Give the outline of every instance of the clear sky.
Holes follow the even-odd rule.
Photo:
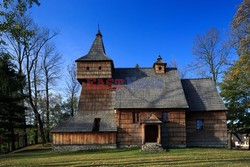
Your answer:
[[[114,60],[115,67],[134,67],[137,62],[142,67],[152,67],[159,53],[167,63],[172,59],[176,60],[179,66],[183,66],[191,62],[193,58],[191,49],[196,34],[203,34],[211,27],[218,28],[224,35],[228,29],[238,6],[242,0],[40,0],[41,6],[32,8],[32,15],[34,19],[38,24],[49,28],[53,30],[60,29],[60,35],[54,39],[59,52],[63,54],[65,65],[87,53],[95,37],[98,22],[100,25],[107,55]]]

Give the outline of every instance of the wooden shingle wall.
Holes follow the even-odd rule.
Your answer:
[[[161,128],[162,136],[161,141],[162,139],[162,145],[165,147],[186,147],[186,129],[185,110],[183,109],[179,109],[173,110],[175,109],[169,111],[168,114],[168,120],[166,123],[162,123]]]
[[[227,145],[227,130],[226,117],[226,113],[222,111],[217,111],[219,112],[214,111],[216,112],[195,112],[187,113],[187,143],[188,147],[226,147]],[[197,130],[196,127],[196,120],[199,119],[203,120],[204,124],[204,129],[202,130]]]
[[[142,137],[141,120],[142,120],[146,117],[152,113],[156,116],[161,120],[162,120],[162,112],[164,112],[164,110],[159,109],[158,111],[154,110],[151,111],[146,109],[144,110],[127,110],[123,109],[125,110],[117,110],[117,118],[116,118],[118,126],[117,141],[118,146],[123,147],[128,147],[141,146],[142,142]],[[161,141],[163,146],[174,147],[186,147],[186,136],[185,115],[185,111],[184,109],[182,110],[174,109],[169,111],[169,121],[166,123],[162,123],[161,126]],[[139,122],[135,123],[133,123],[133,112],[138,112],[139,114]]]
[[[87,133],[52,133],[53,145],[71,145],[90,144],[116,144],[116,132],[112,132],[96,133],[92,133],[94,132],[89,133],[85,132]]]
[[[159,74],[164,74],[165,72],[165,66],[161,64],[155,64],[154,68],[156,73]],[[160,68],[162,69],[159,69]]]
[[[77,79],[95,78],[112,78],[112,63],[110,62],[77,62]]]

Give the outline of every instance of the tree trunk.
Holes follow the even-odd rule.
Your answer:
[[[38,122],[41,135],[42,142],[43,146],[46,142],[45,136],[44,132],[43,123],[41,120],[40,114],[39,114],[37,109],[34,104],[34,102],[32,98],[31,80],[30,72],[31,72],[29,64],[29,55],[26,55],[27,63],[26,61],[27,71],[27,75],[28,87],[29,101],[34,113],[36,118]]]
[[[15,149],[15,137],[14,128],[11,128],[11,136],[10,134],[11,138],[10,136],[11,146],[11,151],[14,151]]]
[[[24,141],[23,145],[24,144],[23,146],[27,146],[28,144],[28,140],[26,127],[26,123],[25,114],[25,109],[24,111],[23,122],[23,127],[24,125],[23,131],[24,135],[22,136],[24,136],[23,143]]]
[[[50,118],[49,103],[49,87],[48,83],[49,85],[48,79],[46,79],[46,125],[47,131],[46,136],[47,142],[50,142]]]
[[[43,123],[41,119],[40,114],[36,111],[37,114],[36,115],[38,122],[41,135],[42,142],[43,146],[46,142],[44,131],[43,127]]]
[[[34,102],[35,108],[38,108],[38,97],[37,82],[37,72],[36,74],[37,70],[36,71],[37,67],[37,62],[36,60],[33,73],[34,83]],[[35,144],[38,144],[38,122],[36,117],[35,115],[34,124],[35,127],[34,134],[35,132],[34,139]]]
[[[25,110],[22,110],[21,113],[21,117],[23,124],[23,131],[24,135],[23,135],[24,137],[23,142],[24,146],[27,146],[28,144],[27,134],[26,127],[26,123]],[[22,66],[22,62],[19,62],[19,72],[18,70],[20,77],[23,73]],[[24,86],[22,83],[22,86],[20,88],[21,95],[24,96]],[[24,107],[24,101],[22,98],[21,103],[22,107]]]
[[[74,114],[74,96],[71,96],[71,115],[73,118]]]
[[[17,148],[20,148],[20,136],[21,135],[17,134]],[[23,147],[23,146],[22,145],[22,147]]]
[[[35,115],[34,124],[34,128],[35,126],[34,133],[34,140],[35,144],[38,144],[38,122],[36,118],[36,117]]]

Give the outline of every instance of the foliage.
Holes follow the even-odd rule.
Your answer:
[[[25,35],[30,35],[33,33],[26,30],[24,25],[20,24],[20,22],[18,22],[18,18],[24,17],[28,9],[32,7],[33,4],[35,4],[39,6],[40,4],[38,0],[3,0],[0,4],[1,9],[0,12],[0,44],[5,44],[6,46],[6,42],[4,38],[3,40],[3,33],[7,33],[6,32],[10,33],[17,38],[22,37]]]
[[[226,74],[223,81],[220,85],[221,89],[221,94],[225,101],[228,108],[228,127],[230,131],[234,133],[236,132],[250,134],[250,70],[249,37],[249,33],[244,33],[247,31],[246,29],[247,20],[249,20],[249,0],[248,2],[244,0],[241,5],[240,5],[232,23],[232,27],[234,31],[238,34],[237,39],[234,40],[237,42],[237,49],[239,56],[239,58]]]
[[[15,132],[17,128],[22,128],[22,120],[19,113],[25,109],[21,104],[20,101],[24,99],[24,96],[21,94],[20,89],[24,80],[23,76],[18,74],[15,69],[16,69],[15,65],[11,62],[11,58],[8,54],[2,53],[0,53],[0,79],[1,77],[0,84],[0,129],[1,139],[0,139],[3,143],[8,142],[6,143],[11,142],[11,146],[9,146],[9,151],[15,150],[15,138],[16,133]]]
[[[10,7],[15,8],[11,10],[14,12],[18,12],[23,15],[27,10],[27,9],[32,7],[33,4],[40,5],[39,1],[37,0],[2,0],[4,1],[0,2],[0,7],[4,7],[5,9],[9,9]]]
[[[250,37],[249,33],[250,29],[250,23],[249,25],[250,19],[250,13],[249,15],[250,7],[250,1],[248,0],[243,0],[243,1],[240,6],[239,6],[237,11],[231,24],[232,26],[232,34],[233,38],[232,39],[232,43],[236,49],[238,54],[239,55],[241,55],[245,53],[243,52],[248,52],[249,54],[250,41]]]
[[[139,69],[140,67],[138,63],[137,65],[136,63],[135,68]]]
[[[248,55],[242,55],[239,59],[235,64],[227,73],[223,81],[220,85],[221,89],[221,94],[225,101],[228,108],[228,119],[229,121],[228,126],[229,130],[233,132],[242,131],[243,129],[248,130],[246,129],[250,130],[250,111],[249,113],[250,103],[250,59]],[[250,133],[250,131],[249,132],[246,133]]]

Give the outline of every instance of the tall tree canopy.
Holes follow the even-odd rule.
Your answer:
[[[221,94],[225,101],[228,108],[228,115],[227,113],[228,121],[228,128],[231,133],[243,133],[250,134],[250,69],[249,36],[249,24],[247,25],[247,21],[249,22],[249,1],[245,0],[240,5],[232,23],[233,35],[235,43],[236,48],[239,58],[226,74],[223,81],[220,85],[221,89]],[[237,36],[234,36],[236,32]],[[246,27],[248,26],[248,30]]]
[[[192,50],[192,52],[195,56],[195,61],[191,64],[189,65],[190,69],[198,72],[198,74],[207,77],[212,77],[212,78],[216,84],[218,80],[218,79],[225,69],[224,67],[229,64],[229,50],[230,50],[227,44],[221,40],[220,36],[220,32],[216,29],[215,28],[211,28],[206,34],[202,35],[197,35],[194,42]]]
[[[21,88],[23,81],[24,83],[24,77],[17,72],[15,66],[11,61],[11,57],[7,54],[3,53],[0,53],[0,108],[0,132],[1,136],[0,137],[2,142],[7,141],[8,145],[8,151],[12,151],[16,148],[15,144],[16,140],[16,132],[15,132],[17,128],[22,128],[23,124],[22,122],[21,113],[24,109],[23,105],[19,102],[24,99],[23,95],[20,91],[20,86]]]

